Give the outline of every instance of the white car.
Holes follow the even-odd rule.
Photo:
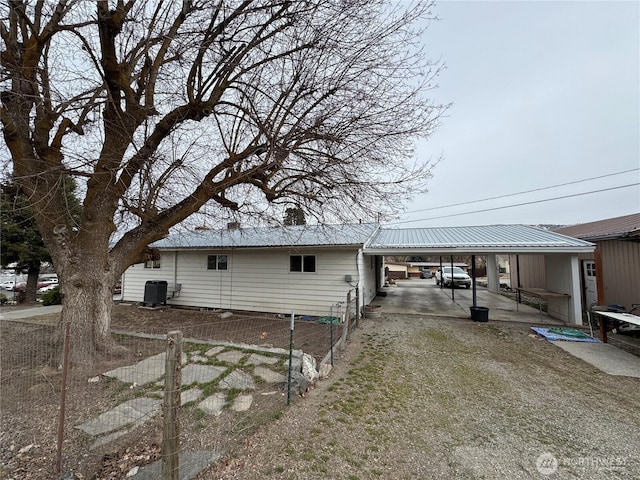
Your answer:
[[[11,280],[7,280],[0,283],[0,288],[7,290],[12,291],[15,285],[15,281]]]
[[[58,287],[58,283],[56,282],[57,283],[52,283],[48,285],[46,285],[38,289],[37,293],[45,293],[52,290],[57,287]]]
[[[471,278],[464,270],[459,267],[454,267],[446,266],[437,271],[435,276],[436,280],[436,285],[440,285],[440,283],[447,287],[451,287],[452,281],[454,286],[463,286],[468,289],[471,285]]]

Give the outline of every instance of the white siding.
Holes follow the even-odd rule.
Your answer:
[[[354,285],[358,280],[358,261],[363,282],[364,304],[369,303],[375,294],[375,280],[371,266],[371,257],[365,257],[355,249],[339,249],[317,248],[299,249],[263,249],[227,250],[162,252],[161,269],[144,269],[142,264],[133,266],[126,271],[123,286],[123,299],[129,301],[142,301],[144,296],[144,283],[148,280],[167,280],[171,294],[173,284],[181,284],[181,289],[177,296],[168,300],[169,304],[176,305],[280,313],[287,314],[294,310],[297,314],[316,315],[328,315],[331,305],[346,301],[348,291],[354,287],[345,282],[345,275],[352,275]],[[316,254],[316,273],[289,273],[289,254]],[[213,254],[223,254],[228,256],[228,271],[207,270],[207,256]]]
[[[367,305],[371,303],[377,294],[376,275],[375,264],[376,266],[376,257],[369,255],[359,255],[361,279],[360,285],[362,297],[362,304]]]
[[[173,290],[175,265],[175,252],[163,252],[161,257],[160,268],[155,269],[151,268],[146,268],[144,263],[135,264],[127,269],[122,277],[122,301],[133,302],[142,302],[144,298],[145,281],[157,281],[162,280],[167,281],[169,293]]]

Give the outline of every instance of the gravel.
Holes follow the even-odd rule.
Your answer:
[[[347,348],[338,357],[330,378],[321,382],[304,398],[297,399],[280,418],[260,427],[222,462],[200,475],[199,479],[412,479],[421,478],[502,479],[509,478],[528,479],[635,479],[640,478],[640,379],[607,375],[546,341],[532,336],[528,325],[501,322],[473,323],[468,320],[412,315],[384,316],[367,320],[354,333]]]

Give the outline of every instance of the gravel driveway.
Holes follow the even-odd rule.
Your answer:
[[[303,399],[298,399],[281,418],[258,431],[224,463],[198,477],[204,479],[415,479],[419,478],[506,479],[640,479],[640,379],[607,375],[548,342],[531,336],[528,325],[504,322],[474,323],[468,320],[421,315],[394,314],[366,320],[353,334],[349,347],[342,353],[330,378],[322,382]]]

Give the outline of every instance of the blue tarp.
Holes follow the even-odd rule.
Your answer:
[[[585,337],[577,337],[569,335],[563,335],[559,333],[555,332],[551,332],[549,328],[535,327],[530,328],[537,334],[550,341],[555,341],[559,340],[568,341],[580,342],[597,343],[601,343],[601,340],[589,336]]]

